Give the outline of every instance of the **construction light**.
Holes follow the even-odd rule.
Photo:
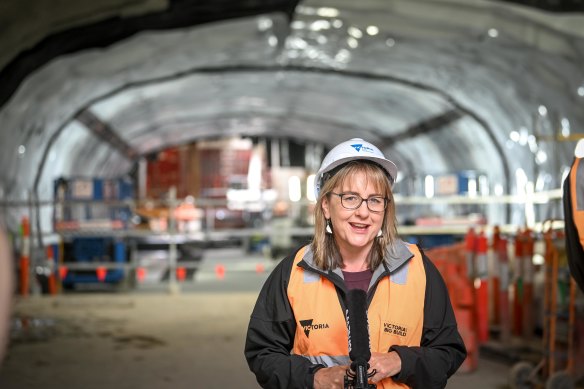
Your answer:
[[[314,186],[315,176],[316,175],[312,174],[307,177],[307,181],[306,188],[307,188],[306,192],[306,196],[309,201],[316,201]]]
[[[295,202],[296,202],[300,201],[301,197],[301,185],[300,178],[297,176],[292,176],[288,178],[289,197],[290,201]]]
[[[428,174],[425,178],[424,182],[425,186],[425,194],[426,198],[433,198],[434,196],[434,177]]]

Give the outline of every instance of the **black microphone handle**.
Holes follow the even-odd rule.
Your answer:
[[[368,389],[369,387],[368,380],[367,365],[358,364],[355,371],[354,386],[353,384],[354,389]]]
[[[348,368],[346,374],[344,378],[344,389],[376,389],[378,385],[374,384],[368,384],[369,373],[367,373],[368,365],[356,364],[358,365],[352,364],[350,370]]]
[[[351,289],[347,294],[346,302],[347,308],[347,323],[349,335],[349,357],[352,362],[350,368],[354,374],[349,385],[351,389],[364,389],[377,388],[374,384],[368,385],[368,376],[369,360],[371,356],[367,311],[367,295],[365,291],[360,289]]]
[[[347,323],[349,335],[349,356],[352,362],[367,364],[371,356],[367,312],[367,296],[365,291],[360,289],[352,289],[347,294],[346,302],[347,308]]]

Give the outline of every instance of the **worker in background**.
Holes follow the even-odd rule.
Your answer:
[[[281,261],[268,278],[259,295],[249,323],[245,347],[245,357],[260,386],[264,388],[343,388],[350,362],[344,301],[350,289],[359,288],[367,292],[368,335],[370,340],[369,382],[380,388],[408,387],[429,389],[446,387],[447,379],[459,368],[466,356],[465,346],[460,335],[444,281],[436,268],[418,247],[400,240],[397,235],[395,206],[392,188],[397,176],[397,168],[376,146],[357,138],[338,144],[325,157],[315,179],[316,204],[314,237],[309,245],[300,248]]]
[[[7,345],[8,337],[9,322],[12,304],[13,286],[12,258],[11,255],[12,252],[11,247],[1,223],[0,224],[0,365],[3,359]]]
[[[566,248],[570,272],[581,290],[584,291],[584,163],[581,158],[584,158],[584,140],[580,140],[577,144],[575,151],[575,157],[569,173],[566,178],[563,186],[564,194],[563,198],[565,223],[566,241]]]

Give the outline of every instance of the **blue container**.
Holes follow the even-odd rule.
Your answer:
[[[122,241],[115,241],[111,238],[95,238],[76,238],[73,242],[73,253],[75,261],[89,262],[96,263],[96,269],[99,262],[105,263],[112,262],[124,264],[126,261],[126,244]],[[62,281],[65,286],[72,286],[79,283],[117,283],[123,280],[125,275],[125,271],[122,267],[118,269],[107,269],[105,280],[99,281],[95,269],[79,271],[75,270],[68,272],[64,280]]]
[[[82,237],[84,238],[75,238],[72,243],[73,253],[73,257],[76,261],[87,262],[100,260],[108,256],[108,246],[111,240],[110,238]]]
[[[93,200],[103,200],[104,198],[104,183],[103,179],[95,178],[93,180]]]
[[[126,177],[122,178],[118,178],[118,200],[130,200],[134,198],[134,186],[132,180]]]

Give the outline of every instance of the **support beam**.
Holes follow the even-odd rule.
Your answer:
[[[420,135],[427,134],[435,130],[440,129],[464,116],[463,112],[457,109],[452,109],[445,112],[417,123],[407,128],[403,131],[396,135],[385,137],[381,140],[380,148],[389,148],[401,141],[410,139]]]
[[[138,157],[138,152],[124,140],[107,124],[103,122],[88,109],[84,109],[75,116],[75,119],[81,123],[101,139],[109,144],[128,159],[133,160]]]

